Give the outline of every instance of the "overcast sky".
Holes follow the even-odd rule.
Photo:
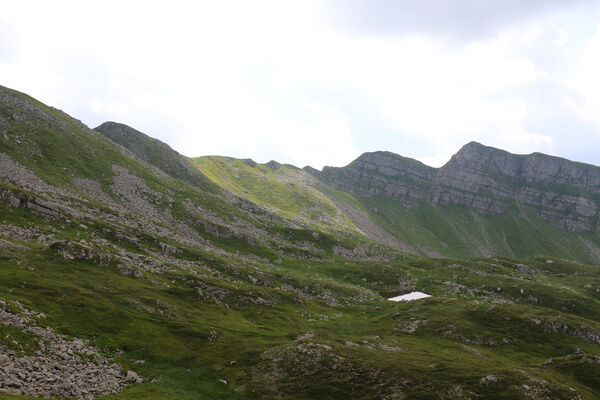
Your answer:
[[[164,141],[187,156],[215,154],[266,161],[273,159],[301,166],[345,165],[365,151],[387,150],[440,167],[463,145],[472,140],[518,153],[544,152],[600,166],[600,1],[552,0],[414,0],[182,1],[0,1],[0,84],[22,91],[65,111],[93,128],[106,120],[122,122]]]

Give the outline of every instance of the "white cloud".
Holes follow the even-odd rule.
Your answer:
[[[600,71],[600,25],[598,25],[595,34],[590,38],[585,47],[583,53],[580,66],[574,71],[569,82],[570,85],[580,96],[565,99],[565,103],[575,109],[582,118],[595,124],[600,128],[600,75],[598,71]]]
[[[600,34],[588,43],[583,60],[575,76],[568,66],[574,64],[570,45],[579,33],[548,20],[535,19],[534,7],[526,10],[528,24],[502,29],[498,35],[484,36],[465,45],[450,45],[424,30],[401,35],[348,34],[339,30],[321,1],[291,2],[272,1],[174,2],[170,3],[152,2],[2,2],[4,27],[0,32],[0,46],[8,42],[19,44],[7,59],[0,57],[0,83],[24,91],[94,126],[108,119],[123,122],[169,143],[185,155],[219,154],[316,166],[346,164],[363,151],[377,149],[392,150],[439,166],[464,143],[473,140],[519,152],[541,151],[554,153],[556,149],[557,138],[530,121],[551,117],[557,107],[575,107],[581,119],[598,121],[600,103],[597,71],[600,64]],[[358,133],[354,124],[358,112],[368,114],[363,120],[376,121],[377,128],[365,127]],[[540,94],[538,87],[551,88],[562,101]],[[516,12],[512,4],[507,19]],[[409,143],[424,143],[421,149]]]

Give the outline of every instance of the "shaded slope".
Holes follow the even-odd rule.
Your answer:
[[[93,129],[105,137],[127,149],[138,158],[156,167],[167,174],[199,188],[205,188],[210,185],[210,181],[200,172],[192,166],[189,159],[181,155],[166,144],[156,139],[150,137],[124,124],[113,122],[106,122]]]

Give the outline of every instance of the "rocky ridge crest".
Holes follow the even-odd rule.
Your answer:
[[[434,206],[460,205],[468,207],[481,215],[504,215],[511,207],[524,208],[534,211],[536,215],[557,227],[572,232],[598,231],[600,200],[600,167],[593,166],[543,154],[518,155],[472,142],[466,145],[442,167],[438,169],[427,166],[417,161],[386,152],[365,153],[346,167],[325,167],[321,172],[311,168],[304,169],[336,189],[347,191],[356,196],[367,199],[382,195],[388,196],[408,208],[414,209],[427,202]]]

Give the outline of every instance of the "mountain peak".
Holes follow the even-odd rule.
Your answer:
[[[460,157],[466,154],[472,155],[493,154],[511,154],[507,152],[507,151],[493,147],[484,145],[478,142],[474,141],[470,141],[459,149],[459,151],[452,157]]]
[[[465,149],[480,148],[487,148],[490,146],[486,146],[476,141],[470,141],[461,148],[461,150]]]
[[[130,129],[135,130],[135,129],[123,123],[121,123],[113,121],[106,121],[104,122],[94,129],[105,129],[109,128],[122,127]]]
[[[283,166],[280,163],[274,160],[271,160],[264,165],[273,170],[277,170],[281,168]]]
[[[164,172],[174,178],[179,179],[193,186],[204,187],[213,186],[209,180],[190,163],[189,159],[181,155],[164,142],[153,138],[125,124],[111,121],[107,121],[98,126],[94,130],[113,142],[123,147],[128,150],[139,159],[146,162]]]
[[[171,149],[174,152],[178,153],[165,143],[157,139],[151,137],[126,124],[112,121],[106,121],[94,129],[95,131],[100,133],[114,142],[120,144],[126,148],[134,143],[140,144],[143,142],[159,144],[160,146]]]

